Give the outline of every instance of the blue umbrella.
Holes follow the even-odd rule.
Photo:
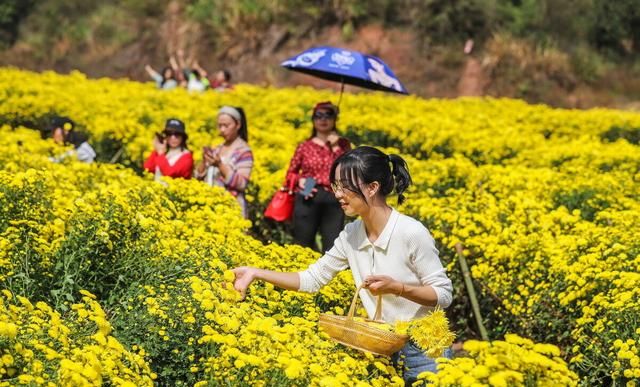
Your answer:
[[[366,55],[356,51],[327,46],[311,48],[281,63],[281,66],[291,70],[342,83],[341,98],[345,83],[373,90],[378,90],[403,94],[408,94],[406,89],[387,65],[380,59],[374,56]]]

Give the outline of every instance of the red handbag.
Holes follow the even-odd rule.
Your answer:
[[[283,222],[291,219],[293,213],[295,198],[293,190],[295,183],[292,178],[288,187],[284,186],[274,194],[264,213],[265,218],[272,219],[279,222]]]

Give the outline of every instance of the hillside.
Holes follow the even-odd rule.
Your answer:
[[[76,68],[92,77],[125,77],[135,80],[147,81],[143,66],[148,63],[158,68],[167,63],[169,55],[183,49],[187,57],[196,58],[210,71],[226,68],[232,72],[235,81],[265,85],[287,86],[303,84],[329,88],[335,85],[285,71],[278,66],[282,60],[310,46],[327,44],[356,49],[382,57],[388,63],[411,92],[420,96],[449,98],[464,95],[483,95],[521,98],[534,103],[543,102],[554,106],[583,108],[601,106],[637,109],[640,98],[640,65],[637,59],[640,45],[640,13],[637,0],[618,1],[614,5],[602,0],[556,1],[543,0],[515,1],[509,0],[401,1],[361,0],[302,2],[292,0],[225,2],[214,0],[122,0],[106,3],[55,0],[25,1],[9,0],[0,5],[0,64],[35,70],[53,69],[62,73]],[[476,43],[468,56],[462,49],[470,37]]]

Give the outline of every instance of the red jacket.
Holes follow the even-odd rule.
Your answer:
[[[149,157],[144,163],[144,169],[154,174],[157,166],[159,169],[163,176],[169,176],[174,178],[179,177],[190,179],[192,175],[193,167],[193,157],[191,152],[187,152],[180,156],[180,157],[173,166],[170,165],[165,155],[163,154],[159,154],[154,150]]]

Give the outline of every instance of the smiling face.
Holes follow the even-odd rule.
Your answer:
[[[313,123],[314,127],[318,133],[328,134],[335,129],[336,120],[336,116],[333,110],[326,108],[318,108],[313,115]]]
[[[240,123],[235,120],[234,118],[227,114],[218,114],[218,129],[220,134],[225,140],[225,142],[232,142],[238,137],[240,128]]]
[[[350,217],[360,216],[369,210],[376,192],[371,190],[369,186],[359,180],[358,183],[363,196],[358,193],[353,185],[347,177],[348,176],[343,176],[340,164],[336,168],[335,173],[336,179],[331,185],[335,196],[346,215]]]

